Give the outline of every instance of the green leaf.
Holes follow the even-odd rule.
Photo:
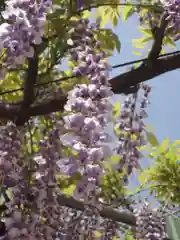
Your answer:
[[[57,4],[58,5],[64,1],[60,0],[53,0],[53,2],[52,0],[53,4]]]
[[[171,240],[179,240],[180,238],[180,218],[176,216],[170,215],[172,216],[168,216],[166,219],[166,232],[168,236]]]
[[[119,240],[119,239],[116,235],[115,237],[114,235],[113,240]]]
[[[125,6],[124,8],[123,6],[122,13],[122,20],[125,21],[131,16],[132,16],[135,11],[133,6]]]
[[[13,198],[13,194],[11,190],[9,189],[8,189],[5,191],[9,199],[12,199]]]
[[[163,47],[160,53],[161,54],[166,54],[166,51]]]
[[[148,42],[153,40],[153,37],[151,29],[146,27],[147,28],[140,26],[138,27],[141,32],[143,33],[143,37],[137,38],[132,40],[132,44],[135,48],[144,49],[146,45]],[[138,51],[138,54],[134,50],[133,54],[134,52],[137,55],[142,55],[140,54],[139,53]]]
[[[117,35],[110,29],[105,29],[102,31],[97,32],[97,40],[99,40],[101,44],[101,48],[105,50],[110,50],[111,52],[115,50],[116,49],[119,53],[120,51],[121,44],[119,39]]]
[[[143,38],[139,38],[137,39],[133,39],[132,41],[132,45],[137,48],[142,49],[144,48],[144,43],[142,43],[142,39],[145,39]]]
[[[159,143],[156,137],[153,133],[147,132],[146,131],[146,136],[148,141],[151,145],[155,147],[160,145],[159,144]]]
[[[118,155],[113,155],[112,157],[111,155],[111,160],[114,161],[115,161],[115,162],[120,160],[120,156]]]
[[[120,53],[121,45],[120,41],[117,35],[115,34],[113,34],[114,45],[115,45],[117,51]]]
[[[62,16],[66,13],[66,9],[64,8],[65,9],[61,8],[56,9],[53,13],[49,14],[48,13],[47,19],[50,20],[54,18]]]
[[[138,29],[142,32],[143,32],[144,35],[150,37],[148,36],[152,36],[152,30],[150,28],[146,28],[141,26],[138,26]]]
[[[1,206],[5,203],[5,199],[3,195],[1,195],[0,198],[0,206]]]
[[[53,18],[50,20],[52,24],[52,26],[57,33],[61,34],[61,36],[64,35],[65,37],[66,30],[65,26],[66,22],[66,19],[60,18]],[[48,32],[48,29],[47,30]]]
[[[76,187],[73,183],[72,185],[68,186],[68,187],[63,189],[63,193],[68,196],[72,196],[73,193]]]
[[[145,172],[142,172],[138,177],[138,179],[141,184],[142,185],[146,184],[147,180],[147,177]]]
[[[110,160],[111,158],[111,162],[110,165],[115,164],[117,164],[120,160],[120,156],[118,155],[113,155],[115,156],[111,156]]]
[[[83,11],[82,16],[82,18],[90,18],[91,16],[91,12],[87,10],[85,11]]]
[[[124,240],[135,240],[133,237],[132,232],[129,230],[127,230],[124,237]]]
[[[142,39],[141,43],[144,44],[152,40],[153,40],[153,36],[149,36],[151,37],[146,37],[142,38]]]
[[[101,17],[101,27],[104,27],[109,20],[111,22],[113,26],[117,26],[120,15],[120,6],[118,4],[119,2],[119,0],[112,0],[109,6],[103,6],[99,7],[96,11],[96,18]],[[114,3],[114,5],[111,5],[111,3]],[[116,3],[117,5],[115,5]]]
[[[116,126],[112,129],[114,130],[114,134],[117,136],[119,136],[121,132],[119,129],[119,126]]]
[[[120,108],[121,106],[120,101],[118,101],[114,104],[113,105],[113,113],[115,120],[120,114]]]
[[[159,148],[160,153],[163,153],[167,150],[169,142],[169,138],[166,138],[162,143]]]
[[[168,45],[170,47],[175,48],[176,46],[175,42],[173,40],[170,36],[164,36],[163,43],[164,45]]]
[[[145,129],[151,131],[153,130],[152,126],[148,125],[147,126],[146,124]]]
[[[102,233],[98,231],[95,231],[95,237],[99,238],[100,237],[102,236]]]
[[[180,146],[180,140],[176,140],[174,143],[174,145],[178,146],[179,144]]]
[[[138,56],[141,56],[141,53],[135,50],[133,50],[132,53]]]

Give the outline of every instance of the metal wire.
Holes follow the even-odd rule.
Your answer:
[[[48,84],[56,83],[67,80],[71,78],[75,78],[75,76],[69,76],[67,77],[63,77],[56,80],[43,83],[35,84],[34,87],[37,88],[43,86],[50,85]],[[142,62],[146,60],[147,60],[147,58],[143,58],[138,60],[132,61],[131,61],[124,63],[112,66],[112,69],[115,69],[121,67],[128,66],[133,64]],[[18,88],[13,90],[8,90],[0,93],[0,96],[16,92],[24,90],[24,87],[20,87],[22,88]],[[158,58],[162,58],[168,56],[179,54],[180,54],[180,51],[176,51],[172,52],[160,55],[159,56]]]

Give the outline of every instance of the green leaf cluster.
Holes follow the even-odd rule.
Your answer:
[[[96,18],[101,17],[101,27],[103,27],[108,23],[110,23],[114,26],[112,27],[117,26],[119,19],[120,15],[120,11],[119,0],[115,0],[105,1],[100,0],[96,2],[98,3],[97,4],[102,5],[106,3],[108,4],[105,6],[98,7],[96,11]]]
[[[180,202],[180,189],[179,185],[180,177],[180,141],[178,140],[170,144],[169,139],[167,138],[159,145],[153,146],[148,157],[153,160],[152,165],[147,170],[143,171],[147,178],[148,183],[149,187],[150,185],[151,193],[155,194],[155,196],[158,200],[167,202],[172,203],[176,203]]]
[[[110,203],[121,197],[122,199],[125,197],[125,193],[126,191],[124,186],[123,179],[124,173],[122,174],[112,170],[113,169],[109,169],[104,177],[104,178],[101,185],[101,196],[100,196],[106,203]],[[123,204],[125,202],[122,202],[122,206]]]
[[[110,29],[104,29],[98,32],[97,33],[96,37],[98,41],[100,41],[102,49],[106,51],[106,53],[112,54],[114,50],[118,50],[116,51],[120,52],[120,48],[121,46],[120,41],[117,35]]]

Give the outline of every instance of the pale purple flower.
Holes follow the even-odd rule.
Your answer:
[[[144,84],[140,88],[143,92],[142,101],[141,99],[140,106],[137,105],[138,93],[136,93],[126,99],[122,105],[120,115],[118,119],[117,118],[117,123],[116,127],[118,127],[120,131],[119,141],[119,145],[117,149],[117,153],[120,157],[120,161],[117,165],[117,170],[122,172],[124,168],[127,172],[125,176],[125,180],[127,184],[127,176],[133,172],[133,169],[137,169],[140,168],[140,163],[139,163],[141,155],[139,149],[140,146],[145,145],[144,126],[144,120],[147,116],[146,109],[149,103],[148,99],[151,89],[148,85]],[[137,111],[138,106],[139,109]]]
[[[162,213],[161,209],[155,209],[151,208],[149,203],[145,202],[138,208],[133,210],[136,217],[136,229],[135,238],[138,240],[142,239],[145,240],[152,240],[150,239],[157,240],[162,240],[166,238],[167,237],[165,231],[165,221],[163,211]]]
[[[168,16],[167,19],[170,23],[170,25],[173,29],[174,35],[174,40],[178,40],[179,38],[179,34],[178,30],[179,32],[180,22],[180,4],[179,0],[161,0],[161,2],[164,8],[167,12]]]
[[[78,8],[82,8],[84,5],[84,0],[77,0],[77,6]]]
[[[81,76],[86,77],[88,84],[78,84],[69,92],[68,99],[65,109],[68,115],[64,117],[65,126],[67,130],[73,132],[74,139],[65,140],[61,138],[64,146],[71,147],[77,154],[72,158],[79,167],[79,171],[81,174],[81,178],[77,185],[74,195],[76,197],[84,198],[88,202],[94,194],[94,199],[99,193],[99,185],[104,172],[103,162],[109,157],[109,152],[103,143],[107,141],[107,136],[105,133],[105,128],[107,123],[112,117],[112,105],[108,99],[112,94],[112,92],[108,82],[108,73],[111,69],[105,60],[106,54],[100,50],[100,46],[93,36],[96,30],[95,24],[90,24],[87,19],[81,19],[76,25],[69,41],[71,44],[71,48],[70,52],[72,60],[76,63],[72,73],[76,76]]]
[[[6,56],[3,64],[6,70],[9,67],[15,67],[20,64],[20,65],[24,64],[25,58],[32,58],[34,55],[34,49],[32,45],[34,44],[36,45],[42,43],[42,37],[44,33],[44,28],[46,21],[46,16],[52,5],[52,1],[48,1],[44,0],[36,1],[27,0],[23,1],[19,0],[6,0],[6,9],[1,14],[5,21],[10,21],[10,23],[4,23],[0,25],[0,39],[1,41],[0,46],[0,51],[4,48],[6,49]]]

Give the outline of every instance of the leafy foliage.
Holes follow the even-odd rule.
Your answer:
[[[109,22],[114,26],[117,26],[120,15],[120,10],[119,1],[117,0],[106,1],[109,3],[109,7],[108,4],[106,6],[98,7],[97,12],[96,10],[97,17],[101,17],[101,26],[104,27],[108,21]],[[97,1],[97,3],[101,5],[101,3],[104,4],[107,2],[105,1]]]
[[[180,148],[180,141],[175,141],[174,143],[170,144],[168,139],[166,139],[159,145],[157,145],[157,141],[153,142],[153,146],[149,153],[148,157],[153,160],[152,166],[148,169],[144,171],[142,176],[145,175],[147,179],[146,182],[150,189],[151,193],[154,193],[157,199],[165,202],[174,203],[178,203],[180,199],[179,188],[179,180],[180,166],[178,160],[179,160]]]
[[[111,29],[105,29],[103,30],[98,32],[97,34],[97,38],[102,44],[102,48],[108,52],[108,51],[112,54],[115,49],[119,52],[120,52],[120,42],[118,36],[114,33],[113,32]]]

